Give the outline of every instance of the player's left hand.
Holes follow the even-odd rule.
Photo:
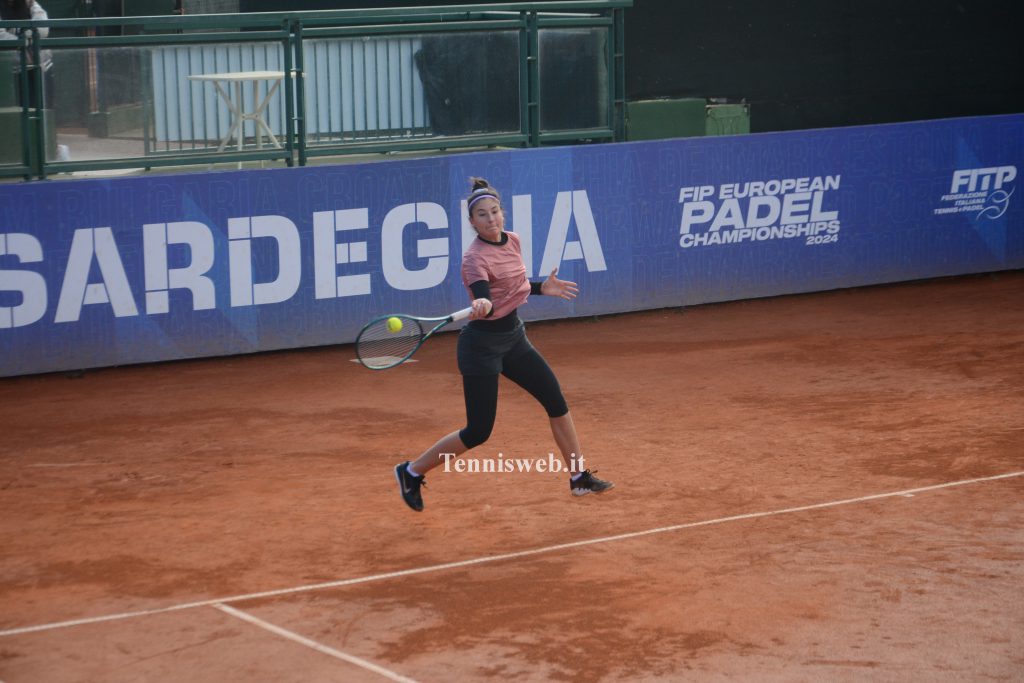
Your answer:
[[[556,277],[558,269],[556,266],[552,271],[548,278],[541,284],[541,292],[543,295],[556,296],[566,300],[570,300],[575,299],[579,291],[577,283],[571,281],[561,280]]]

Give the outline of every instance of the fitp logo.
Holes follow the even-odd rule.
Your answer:
[[[1006,211],[1015,188],[1009,187],[1017,175],[1017,167],[1005,166],[968,169],[958,169],[953,172],[949,194],[943,195],[941,201],[946,205],[934,210],[934,214],[964,213],[977,212],[976,219],[983,217],[990,219],[1000,218]]]

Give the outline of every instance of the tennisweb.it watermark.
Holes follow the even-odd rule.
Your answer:
[[[444,460],[444,471],[466,474],[515,473],[563,473],[576,474],[585,470],[585,456],[573,456],[568,466],[562,458],[548,452],[547,457],[531,458],[506,457],[500,451],[495,458],[459,457],[453,453],[440,453]]]

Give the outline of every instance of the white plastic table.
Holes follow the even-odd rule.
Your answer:
[[[277,91],[285,74],[280,71],[250,71],[238,72],[188,75],[188,79],[194,81],[208,81],[213,83],[217,91],[228,106],[232,116],[232,123],[228,132],[221,141],[217,151],[222,152],[234,136],[239,151],[243,151],[244,139],[244,122],[251,121],[255,124],[257,148],[263,149],[263,134],[265,133],[273,145],[280,150],[282,146],[265,121],[263,114],[271,99]],[[242,94],[242,86],[245,81],[253,81],[252,111],[245,112]],[[272,82],[261,101],[257,84],[260,81]],[[234,84],[234,99],[221,84]]]

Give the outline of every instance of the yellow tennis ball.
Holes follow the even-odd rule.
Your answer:
[[[403,324],[399,318],[395,317],[390,317],[387,321],[387,327],[390,332],[396,333],[402,330]]]

